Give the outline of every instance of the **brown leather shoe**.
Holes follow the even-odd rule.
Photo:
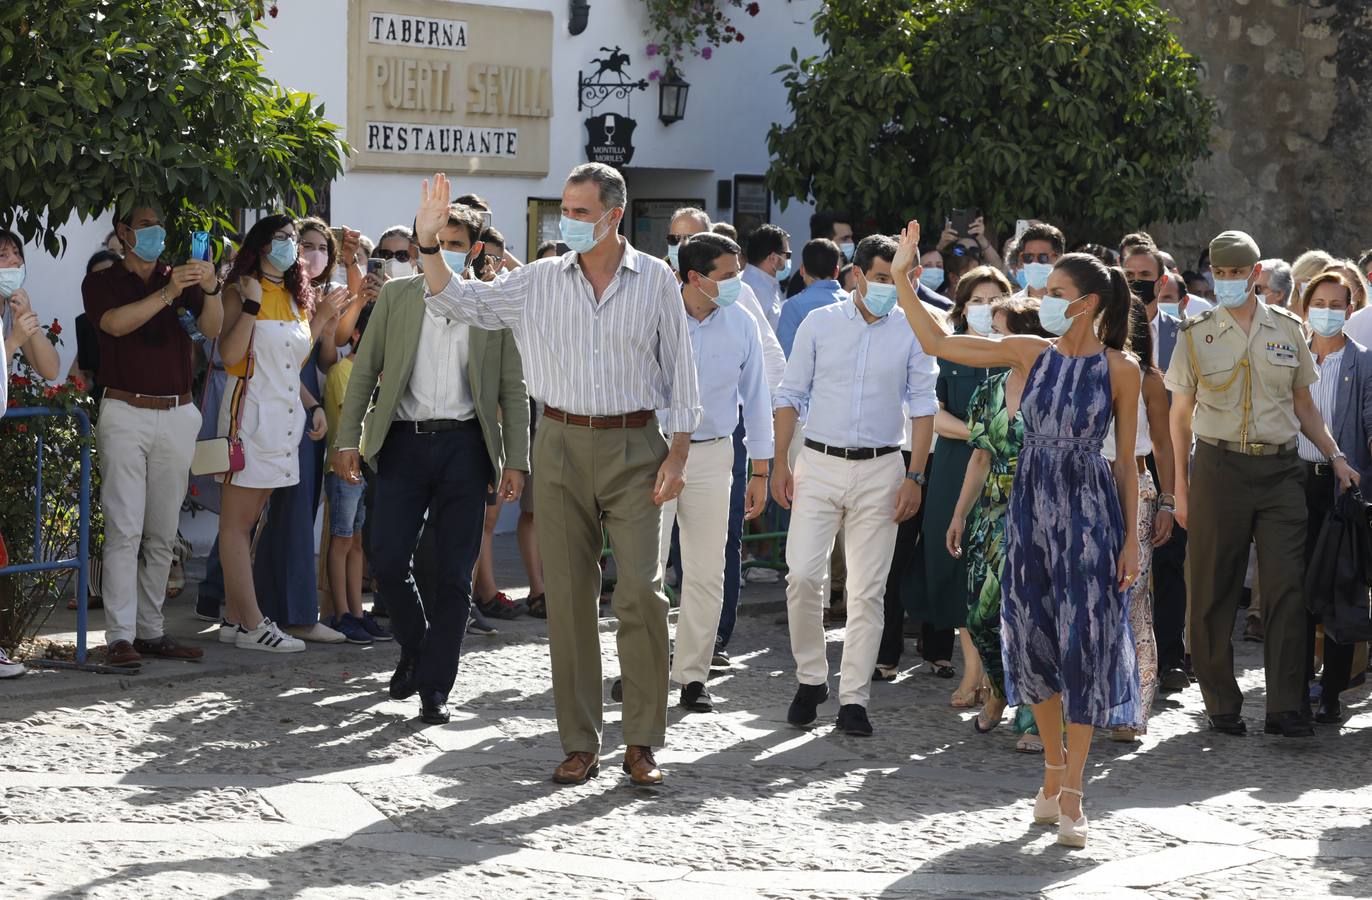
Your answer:
[[[203,657],[203,649],[181,645],[170,636],[165,634],[159,638],[150,640],[136,639],[133,643],[133,647],[140,655],[168,659],[187,660],[197,660]]]
[[[572,785],[581,784],[599,773],[599,759],[597,754],[588,752],[573,752],[554,770],[553,779],[556,783]]]
[[[108,664],[117,666],[141,663],[141,656],[129,641],[121,640],[108,645],[106,652]]]
[[[630,775],[631,782],[636,785],[645,786],[653,786],[660,785],[664,779],[664,774],[658,767],[655,761],[651,747],[643,746],[629,746],[626,750],[623,770]]]

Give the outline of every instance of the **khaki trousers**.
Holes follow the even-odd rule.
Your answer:
[[[665,739],[668,680],[668,609],[658,557],[661,511],[651,500],[657,472],[667,453],[667,444],[655,423],[640,429],[595,429],[568,425],[544,417],[538,425],[533,464],[540,481],[535,527],[544,564],[553,687],[559,734],[565,753],[601,751],[603,693],[598,616],[601,574],[598,562],[602,547],[602,523],[615,557],[617,579],[612,607],[619,621],[617,640],[623,686],[623,740],[627,745],[661,746]]]
[[[202,416],[192,403],[169,410],[145,410],[112,398],[101,402],[97,431],[98,458],[101,470],[101,501],[104,515],[103,582],[107,642],[159,639],[164,633],[162,610],[181,508]]]
[[[1303,465],[1295,452],[1277,456],[1250,456],[1220,449],[1200,440],[1196,446],[1190,481],[1187,569],[1190,581],[1190,632],[1192,661],[1209,715],[1239,714],[1244,700],[1234,675],[1232,636],[1251,543],[1255,541],[1261,585],[1267,712],[1303,711],[1305,704],[1305,607],[1303,589],[1306,512]]]

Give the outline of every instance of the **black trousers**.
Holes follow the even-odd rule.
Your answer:
[[[1154,629],[1160,673],[1175,668],[1183,668],[1185,653],[1185,633],[1188,603],[1185,576],[1185,564],[1187,548],[1187,532],[1177,523],[1168,542],[1154,550],[1152,569],[1154,600]],[[1149,454],[1145,460],[1156,485],[1161,484],[1153,456]]]
[[[906,570],[920,550],[920,539],[924,506],[922,502],[919,511],[907,521],[900,523],[884,593],[884,624],[877,658],[878,666],[897,666],[903,654],[905,608],[902,601],[901,590]],[[908,472],[911,453],[902,451]]]
[[[1336,494],[1336,480],[1331,471],[1316,475],[1312,465],[1307,463],[1306,500],[1308,513],[1305,550],[1305,559],[1308,566],[1312,558],[1326,515],[1332,510]],[[1355,645],[1337,643],[1326,630],[1323,643],[1323,673],[1321,677],[1322,697],[1335,701],[1342,691],[1347,689],[1351,676]],[[1316,626],[1321,623],[1318,617],[1311,614],[1308,618],[1306,649],[1306,679],[1314,677],[1314,643]]]
[[[470,426],[432,434],[419,434],[396,427],[388,436],[380,454],[375,499],[371,512],[374,523],[372,534],[373,571],[388,606],[391,628],[403,649],[418,656],[416,683],[422,695],[436,694],[445,700],[455,681],[471,601],[472,573],[479,553],[491,466],[480,426],[474,421]]]

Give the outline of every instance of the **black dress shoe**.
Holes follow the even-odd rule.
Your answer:
[[[417,689],[415,678],[418,660],[418,654],[402,648],[400,659],[389,683],[389,695],[394,699],[401,700],[406,699],[414,695]]]
[[[1167,670],[1162,676],[1159,683],[1160,693],[1173,693],[1182,691],[1189,687],[1191,682],[1185,671],[1178,666]]]
[[[1247,734],[1246,724],[1239,714],[1217,714],[1209,717],[1209,729],[1235,736],[1242,736]]]
[[[816,685],[799,685],[795,696],[788,710],[787,718],[789,723],[798,727],[807,727],[813,725],[817,718],[817,707],[828,699],[829,694],[827,683]]]
[[[1269,714],[1266,718],[1264,728],[1266,734],[1280,735],[1286,737],[1311,737],[1314,733],[1313,725],[1304,715],[1295,711],[1287,711],[1275,714]]]
[[[713,703],[704,683],[697,681],[686,685],[681,689],[678,706],[689,711],[700,712],[713,712]]]
[[[836,722],[836,728],[847,735],[868,737],[874,733],[865,707],[858,704],[845,704],[840,707]]]
[[[446,698],[439,693],[429,693],[421,697],[421,709],[420,718],[423,723],[436,725],[447,724],[450,719]]]
[[[1314,721],[1320,724],[1341,724],[1344,720],[1338,698],[1332,698],[1320,703]]]

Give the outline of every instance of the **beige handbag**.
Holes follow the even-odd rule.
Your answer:
[[[238,436],[239,426],[243,407],[254,368],[254,359],[252,351],[252,337],[250,337],[248,352],[248,363],[244,380],[245,385],[238,409],[231,422],[229,435],[197,441],[190,468],[191,475],[209,475],[214,476],[241,471],[245,465],[245,457],[242,443]],[[211,373],[207,373],[201,401],[202,415],[206,401]],[[212,361],[214,357],[214,343],[207,357]]]

